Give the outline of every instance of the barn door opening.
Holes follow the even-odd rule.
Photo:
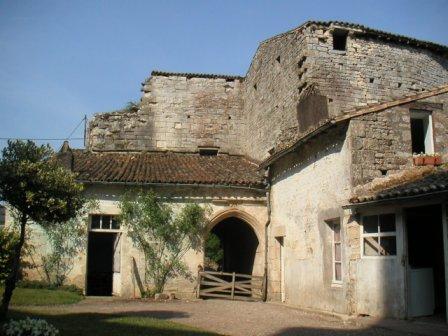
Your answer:
[[[442,210],[441,205],[431,205],[406,209],[406,223],[408,254],[408,313],[409,317],[429,316],[443,320],[445,319],[446,309],[445,276],[442,216]]]
[[[257,237],[251,226],[243,220],[235,217],[231,217],[223,220],[213,227],[209,235],[205,248],[206,264],[206,269],[231,273],[232,272],[251,275],[253,273],[254,263],[259,242]]]

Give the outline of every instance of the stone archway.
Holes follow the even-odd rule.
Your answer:
[[[262,274],[263,266],[263,259],[264,241],[260,232],[260,226],[254,217],[245,212],[238,209],[228,209],[215,215],[210,222],[208,232],[214,234],[219,240],[222,251],[222,259],[213,265],[214,270],[219,270],[225,272],[232,272],[244,274]]]

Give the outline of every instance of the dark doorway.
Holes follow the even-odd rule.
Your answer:
[[[98,296],[111,296],[113,285],[114,243],[116,239],[116,233],[93,232],[89,232],[88,245],[87,283],[87,295]]]
[[[232,272],[244,274],[252,274],[253,270],[255,257],[257,249],[259,243],[256,235],[252,228],[244,221],[240,219],[232,217],[224,220],[216,225],[211,231],[211,233],[217,236],[220,241],[223,253],[218,267],[220,271],[227,272]]]
[[[408,254],[408,313],[410,317],[435,315],[444,318],[446,309],[445,277],[444,260],[443,234],[442,219],[442,210],[441,205],[431,205],[406,209],[406,223]]]

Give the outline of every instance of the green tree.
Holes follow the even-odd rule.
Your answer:
[[[76,183],[74,174],[61,167],[55,159],[54,153],[49,146],[37,146],[33,141],[8,141],[8,145],[3,149],[0,161],[0,201],[5,202],[17,212],[19,221],[19,238],[14,250],[14,255],[9,273],[5,282],[5,288],[0,309],[0,319],[5,319],[11,298],[17,282],[22,248],[25,240],[27,221],[55,223],[65,222],[76,216],[78,212],[84,205],[84,198],[82,194],[82,185]]]
[[[80,251],[86,248],[86,229],[88,225],[88,213],[99,206],[97,201],[88,201],[84,207],[78,212],[77,216],[63,223],[57,223],[57,224],[45,222],[41,223],[47,236],[50,247],[50,252],[42,257],[42,266],[46,282],[56,287],[64,285],[68,275],[74,266],[73,259]]]
[[[198,251],[202,250],[203,235],[207,222],[207,209],[195,204],[188,204],[175,211],[173,207],[159,201],[155,193],[151,191],[132,191],[125,194],[120,202],[122,225],[126,227],[128,234],[135,246],[141,250],[145,258],[145,276],[147,289],[152,286],[152,293],[162,293],[168,280],[176,276],[189,276],[187,266],[183,260],[184,255],[191,249]]]
[[[212,231],[208,236],[205,242],[205,256],[206,264],[210,267],[214,267],[212,268],[218,267],[221,263],[223,259],[224,255],[224,251],[219,237],[215,234]]]

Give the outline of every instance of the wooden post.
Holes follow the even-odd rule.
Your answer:
[[[446,291],[444,292],[448,293],[448,208],[447,210],[448,205],[446,201],[442,204],[442,222],[443,234],[444,256],[445,278],[445,287]],[[448,308],[446,311],[446,321],[448,324]],[[446,307],[448,307],[448,295],[446,295]]]
[[[201,277],[201,273],[202,272],[198,271],[197,276],[197,280],[196,297],[199,298],[200,298],[200,293]]]
[[[234,300],[235,284],[235,272],[233,272],[232,277],[232,282],[231,295],[231,299]]]

